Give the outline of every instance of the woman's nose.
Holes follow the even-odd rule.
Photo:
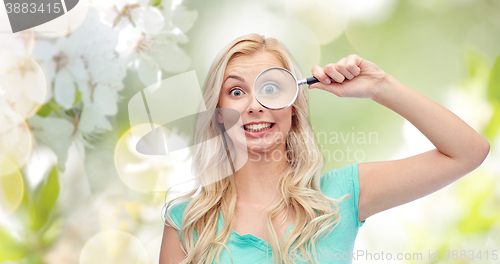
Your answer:
[[[259,103],[253,93],[252,94],[249,104],[248,109],[248,113],[252,113],[263,112],[265,108]]]

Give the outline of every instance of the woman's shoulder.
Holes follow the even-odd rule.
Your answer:
[[[360,190],[358,170],[358,163],[354,163],[338,169],[333,169],[321,176],[320,183],[321,192],[327,196],[334,199],[341,199],[345,194],[347,199],[339,203],[342,210],[347,210],[355,217],[355,221],[360,228],[365,222],[359,222],[358,217],[358,205]]]
[[[322,175],[320,179],[320,187],[322,192],[326,195],[333,198],[341,198],[337,196],[348,194],[355,195],[359,190],[358,163],[354,163],[337,169],[333,169]]]
[[[181,224],[182,216],[189,202],[190,201],[185,201],[173,205],[167,212],[174,222],[178,227],[181,227]]]

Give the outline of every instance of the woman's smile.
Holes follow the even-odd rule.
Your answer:
[[[275,123],[269,122],[252,122],[244,125],[243,128],[245,131],[245,135],[249,137],[262,137],[272,132],[275,128]]]

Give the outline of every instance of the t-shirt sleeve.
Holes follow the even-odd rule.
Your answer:
[[[331,198],[339,199],[346,194],[350,194],[350,198],[345,201],[349,204],[349,209],[355,217],[358,227],[362,227],[366,220],[360,223],[358,215],[358,204],[360,191],[358,171],[358,166],[357,162],[352,164],[338,169],[334,169],[328,172],[321,176],[320,184],[322,192],[327,196]]]
[[[174,222],[178,227],[181,227],[182,216],[185,209],[188,203],[189,202],[185,202],[178,204],[173,206],[173,207],[170,211],[170,216]],[[177,231],[181,237],[182,240],[182,237],[180,233],[180,230],[177,230]]]

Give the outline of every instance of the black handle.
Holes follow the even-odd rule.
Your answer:
[[[307,78],[306,79],[308,85],[315,83],[320,81],[315,77],[309,77]],[[331,83],[337,83],[336,81],[330,78]],[[346,78],[344,81],[348,81],[350,80]]]
[[[309,77],[307,78],[306,79],[306,83],[309,85],[320,81],[315,77]]]

